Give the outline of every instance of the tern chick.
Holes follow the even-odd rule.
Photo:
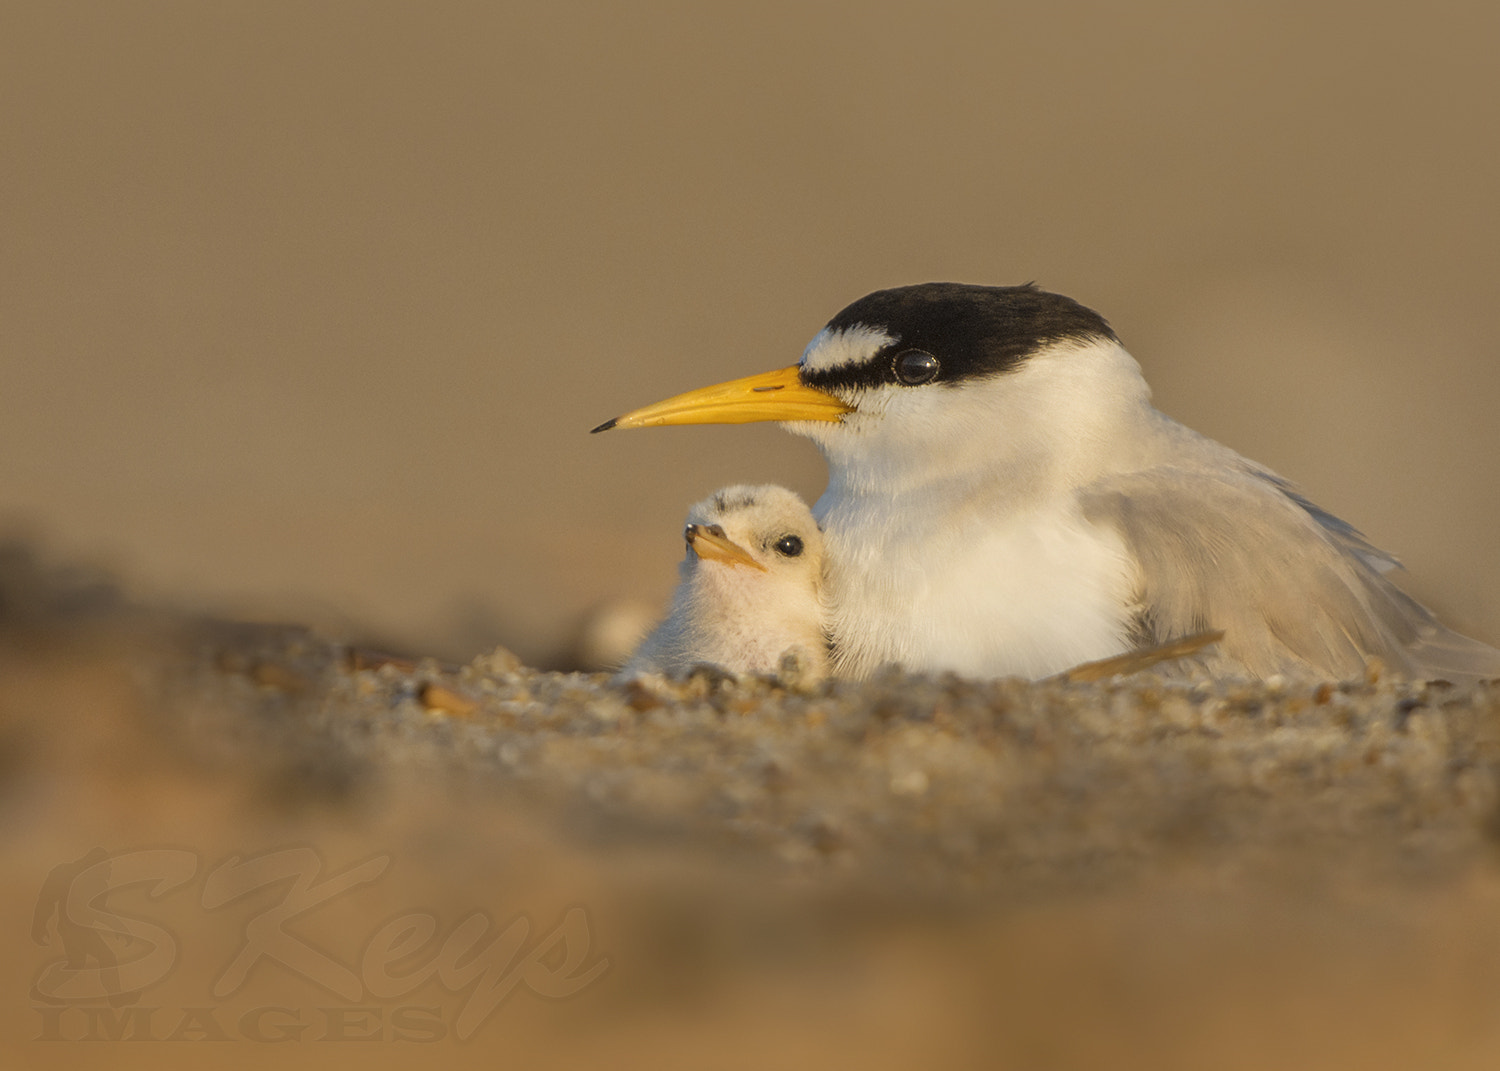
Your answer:
[[[619,679],[649,672],[679,675],[704,662],[737,673],[775,673],[787,656],[795,659],[800,679],[813,680],[826,675],[828,659],[822,602],[823,538],[806,503],[792,491],[775,485],[735,485],[719,491],[691,507],[684,532],[687,548],[668,616],[645,640],[621,672]]]
[[[828,547],[825,593],[836,673],[862,677],[888,661],[919,671],[951,670],[970,675],[1046,677],[1075,665],[1215,629],[1226,634],[1207,661],[1214,675],[1262,677],[1281,674],[1351,679],[1374,657],[1400,675],[1464,682],[1500,675],[1500,651],[1446,629],[1384,576],[1397,562],[1272,472],[1156,411],[1139,367],[1102,316],[1071,299],[1035,288],[933,283],[873,292],[842,310],[814,337],[797,365],[676,396],[595,428],[772,420],[814,440],[829,462],[829,486],[814,508]]]

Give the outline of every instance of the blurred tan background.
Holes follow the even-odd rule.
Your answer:
[[[72,4],[0,2],[0,525],[68,559],[118,572],[134,594],[218,612],[304,620],[458,657],[502,641],[533,661],[556,664],[589,609],[613,598],[663,599],[672,585],[685,507],[724,482],[776,480],[815,498],[825,475],[814,448],[768,427],[679,429],[589,437],[599,420],[686,388],[791,363],[828,316],[872,288],[929,280],[1044,284],[1104,312],[1143,365],[1164,410],[1285,474],[1407,562],[1415,591],[1461,628],[1500,642],[1500,457],[1495,441],[1500,349],[1493,332],[1500,263],[1500,73],[1495,5],[1241,4],[805,4],[185,3]]]

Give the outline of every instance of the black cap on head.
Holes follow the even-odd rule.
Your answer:
[[[801,379],[817,387],[869,387],[898,382],[891,358],[913,348],[935,356],[942,369],[931,382],[953,384],[969,379],[1002,374],[1012,369],[1043,345],[1070,340],[1118,340],[1104,317],[1069,298],[1038,289],[1033,285],[1001,287],[951,283],[929,283],[876,291],[856,301],[837,314],[826,326],[833,332],[859,325],[883,331],[897,340],[880,351],[873,360],[859,365],[804,370]]]

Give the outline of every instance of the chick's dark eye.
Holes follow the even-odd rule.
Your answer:
[[[938,375],[940,368],[938,360],[932,354],[919,350],[907,350],[895,356],[893,368],[896,378],[903,384],[913,386],[928,383]]]
[[[793,535],[788,535],[781,538],[775,545],[775,549],[781,554],[788,557],[795,557],[801,555],[804,549],[804,544],[800,537]]]

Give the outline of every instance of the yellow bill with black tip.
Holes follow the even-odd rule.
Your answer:
[[[714,423],[742,423],[766,421],[837,421],[853,408],[832,395],[802,383],[798,375],[800,365],[785,368],[690,391],[635,410],[591,429],[595,433],[617,428]]]
[[[700,559],[720,561],[735,565],[745,565],[761,571],[768,571],[764,565],[751,556],[747,550],[707,525],[690,524],[685,531],[686,540]]]

